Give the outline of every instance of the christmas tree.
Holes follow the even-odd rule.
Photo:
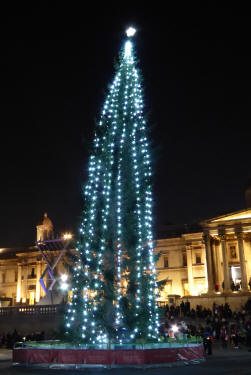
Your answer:
[[[77,257],[72,278],[72,302],[67,306],[66,319],[66,329],[68,335],[81,342],[96,344],[112,342],[117,343],[134,342],[138,339],[147,340],[154,340],[158,338],[158,310],[156,300],[157,293],[154,248],[152,228],[152,173],[146,122],[143,111],[144,107],[141,80],[137,65],[132,38],[136,30],[130,27],[127,31],[127,38],[121,51],[113,82],[109,89],[99,120],[95,127],[93,147],[89,160],[89,175],[84,190],[84,207],[83,218],[80,228],[80,238],[76,247]]]

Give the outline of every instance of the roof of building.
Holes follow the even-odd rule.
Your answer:
[[[4,248],[0,248],[0,260],[3,259],[12,259],[16,258],[17,254],[20,253],[28,253],[36,251],[38,251],[37,247],[35,246],[28,246],[26,247],[20,247]]]
[[[156,234],[156,240],[160,239],[180,237],[185,234],[203,232],[203,227],[206,225],[215,224],[232,221],[235,222],[244,220],[248,220],[248,224],[251,220],[251,208],[243,210],[222,215],[209,219],[200,222],[196,222],[188,224],[171,224],[161,225],[157,227]],[[29,253],[39,251],[36,245],[33,246],[5,248],[0,248],[0,259],[13,259],[17,257],[17,254],[24,253]],[[51,251],[56,250],[60,250],[62,246],[56,243],[62,241],[62,239],[57,238],[46,242],[46,249]],[[45,213],[45,220],[50,220]]]
[[[162,239],[166,238],[179,237],[183,234],[192,233],[202,232],[202,228],[200,224],[198,223],[193,223],[189,224],[172,224],[159,226],[157,229],[157,239]]]
[[[13,259],[17,258],[18,254],[25,253],[29,254],[30,253],[34,252],[38,252],[39,250],[38,245],[43,252],[54,251],[59,251],[69,246],[70,241],[68,239],[60,238],[55,238],[57,239],[43,241],[39,241],[37,247],[36,245],[32,246],[23,247],[1,248],[0,249],[0,260],[5,259]]]
[[[251,220],[251,208],[248,209],[246,209],[234,212],[229,213],[222,215],[209,219],[205,220],[202,222],[201,223],[202,226],[206,224],[213,223],[222,223],[232,221],[230,222],[236,221]]]

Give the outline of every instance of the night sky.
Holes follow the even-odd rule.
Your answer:
[[[45,2],[35,8],[25,7],[16,8],[14,4],[2,11],[1,30],[1,122],[0,247],[34,244],[35,238],[35,226],[41,222],[44,211],[51,218],[57,231],[76,230],[81,216],[82,203],[82,187],[86,180],[88,152],[93,135],[94,118],[98,118],[108,85],[113,79],[115,60],[124,40],[124,29],[133,24],[138,30],[135,40],[136,50],[144,80],[146,110],[149,115],[154,164],[155,225],[191,223],[225,213],[245,208],[244,189],[251,178],[251,84],[251,60],[250,53],[251,19],[249,9],[224,7],[183,8],[181,3],[165,10],[153,2],[151,8],[124,7],[123,3],[113,9],[102,10],[96,2],[95,9],[89,10],[68,3],[64,8],[61,2],[49,6]]]

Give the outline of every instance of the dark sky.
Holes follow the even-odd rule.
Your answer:
[[[155,191],[155,225],[170,223],[189,223],[223,213],[241,209],[245,207],[243,190],[251,177],[251,107],[251,60],[250,53],[251,19],[249,9],[211,6],[182,8],[182,2],[165,10],[157,2],[155,7],[138,9],[134,6],[125,8],[123,4],[114,8],[101,9],[97,2],[92,10],[71,5],[79,2],[68,2],[65,8],[60,1],[51,7],[42,2],[35,7],[16,7],[12,2],[9,8],[2,9],[1,32],[1,122],[0,247],[28,244],[33,244],[35,237],[35,226],[41,221],[44,211],[48,213],[58,231],[76,229],[81,216],[82,204],[81,190],[86,178],[88,144],[92,138],[94,118],[98,117],[108,84],[112,81],[114,70],[113,64],[124,39],[123,32],[128,25],[132,24],[139,29],[135,40],[137,53],[144,80],[146,108],[150,112],[149,123],[154,151]]]

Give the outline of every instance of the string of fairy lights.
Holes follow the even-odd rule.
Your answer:
[[[135,29],[129,27],[119,67],[105,101],[97,127],[94,139],[94,150],[89,160],[88,173],[88,181],[84,189],[85,207],[84,218],[80,227],[80,240],[76,249],[79,259],[74,268],[74,274],[72,280],[72,300],[69,304],[66,316],[66,325],[68,333],[74,328],[79,301],[77,297],[80,293],[82,297],[81,337],[85,341],[88,337],[88,342],[94,344],[100,344],[109,342],[109,336],[105,329],[98,323],[96,318],[103,299],[105,257],[109,249],[108,238],[111,230],[110,225],[111,216],[115,213],[116,230],[115,235],[116,242],[114,259],[115,267],[115,300],[114,300],[116,336],[118,342],[122,344],[123,340],[119,335],[119,328],[123,327],[123,313],[121,305],[121,300],[123,296],[122,278],[126,278],[126,271],[123,267],[123,256],[126,252],[123,241],[127,229],[123,225],[125,206],[124,175],[123,171],[124,165],[123,160],[125,153],[130,156],[133,180],[132,181],[136,202],[136,211],[131,213],[136,216],[137,227],[136,262],[135,266],[137,286],[135,297],[136,312],[135,319],[143,312],[143,303],[147,303],[148,315],[147,330],[149,338],[158,338],[159,319],[156,298],[157,291],[152,228],[152,203],[151,178],[152,174],[148,141],[146,133],[146,123],[143,113],[143,92],[140,81],[140,76],[137,68],[131,39],[135,33]],[[149,282],[149,292],[146,300],[143,295],[144,286],[142,280]],[[140,326],[136,325],[130,335],[132,340],[139,334]],[[147,248],[147,261],[142,255]]]

